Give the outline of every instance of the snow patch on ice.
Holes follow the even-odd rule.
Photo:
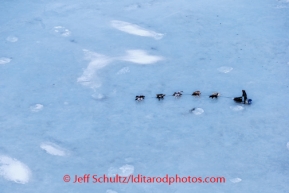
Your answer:
[[[110,167],[108,170],[108,176],[116,176],[114,175],[118,174],[118,169],[113,167]]]
[[[92,80],[97,79],[96,74],[96,73],[99,69],[103,68],[107,65],[113,60],[103,55],[87,50],[83,50],[85,55],[85,59],[89,61],[89,63],[87,67],[84,71],[82,75],[77,79],[77,82],[79,82],[85,86],[88,86],[92,88],[97,88],[101,86],[101,83],[98,81],[94,81]]]
[[[228,73],[234,69],[231,67],[225,66],[221,66],[223,67],[218,68],[218,71],[224,73]]]
[[[44,150],[49,154],[57,156],[66,156],[67,154],[66,150],[65,150],[57,145],[52,143],[42,143],[40,146],[40,148]]]
[[[62,26],[56,26],[53,28],[53,32],[57,34],[61,34],[60,35],[65,37],[70,36],[71,32],[69,30]]]
[[[133,174],[134,170],[134,166],[126,164],[119,168],[115,168],[113,167],[109,168],[108,172],[108,176],[115,176],[117,174],[120,176],[128,176],[132,174]]]
[[[94,94],[91,96],[95,99],[100,100],[105,98],[106,97],[102,94]]]
[[[158,40],[159,38],[160,40],[163,36],[163,34],[154,32],[154,31],[147,30],[137,25],[122,21],[114,20],[112,20],[111,23],[112,27],[113,27],[119,30],[130,34],[147,37],[151,37]]]
[[[205,112],[204,111],[202,108],[201,108],[196,108],[196,109],[192,111],[195,115],[200,115]]]
[[[236,106],[230,106],[231,109],[235,111],[241,111],[245,108],[239,105]]]
[[[109,189],[105,192],[108,193],[117,193],[117,192],[110,189]]]
[[[0,64],[6,64],[12,61],[11,60],[10,58],[2,57],[0,59]]]
[[[130,71],[129,67],[125,67],[123,68],[117,72],[117,75],[128,73],[130,72]]]
[[[14,43],[18,41],[18,38],[14,36],[9,36],[5,39],[9,42]]]
[[[119,59],[139,64],[150,64],[155,63],[164,59],[162,58],[164,57],[149,55],[146,51],[142,50],[127,50],[127,55]]]
[[[126,165],[123,166],[119,168],[121,171],[122,172],[118,174],[121,176],[128,176],[132,174],[133,174],[134,170],[134,166],[126,164]]]
[[[28,183],[31,175],[31,172],[28,166],[27,166],[21,162],[15,159],[11,158],[7,156],[0,156],[0,176],[2,176],[7,180],[12,181],[23,184]]]
[[[30,110],[33,112],[38,112],[42,110],[44,106],[41,104],[36,104],[32,106],[31,105]]]
[[[132,62],[138,64],[150,64],[163,60],[163,57],[159,56],[149,55],[146,51],[142,50],[127,50],[127,54],[125,56],[119,57],[109,57],[84,49],[85,60],[88,60],[89,62],[88,66],[84,70],[82,74],[77,80],[77,82],[78,82],[85,86],[88,86],[94,89],[100,87],[101,83],[98,79],[97,75],[97,71],[103,68],[112,62],[116,60],[119,60]],[[117,72],[117,74],[129,73],[129,69],[130,68],[126,67]]]
[[[235,179],[231,179],[229,180],[233,183],[238,183],[242,181],[242,179],[238,178],[233,178]]]

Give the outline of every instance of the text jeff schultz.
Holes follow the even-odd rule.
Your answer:
[[[105,175],[94,175],[86,174],[83,176],[79,176],[75,175],[74,182],[72,183],[90,183],[90,181],[93,183],[166,183],[170,185],[174,183],[225,183],[226,179],[223,177],[196,177],[188,176],[180,177],[180,176],[176,174],[175,176],[170,176],[167,174],[163,177],[150,177],[138,174],[136,176],[132,174],[128,176],[120,176],[117,174],[113,177]]]

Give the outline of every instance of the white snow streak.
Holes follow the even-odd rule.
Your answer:
[[[127,55],[119,59],[139,64],[150,64],[155,63],[159,61],[163,60],[163,58],[159,56],[156,56],[147,54],[147,52],[142,50],[127,50]]]
[[[53,28],[53,32],[57,34],[61,34],[60,35],[65,37],[70,36],[71,33],[70,30],[69,30],[62,26],[56,26]]]
[[[90,96],[93,96],[91,97],[97,100],[101,100],[105,98],[106,97],[102,94],[94,94]]]
[[[10,58],[2,57],[0,59],[0,64],[6,64],[12,61],[11,60]]]
[[[152,64],[157,62],[163,60],[163,57],[159,56],[149,55],[146,51],[142,50],[127,50],[125,56],[118,57],[113,59],[97,53],[87,50],[83,50],[85,54],[85,59],[90,61],[87,67],[84,71],[82,75],[76,81],[82,83],[82,85],[90,87],[94,89],[100,87],[102,83],[98,79],[96,72],[101,69],[110,63],[114,60],[119,60],[126,61],[138,64]],[[130,34],[147,37],[152,37],[156,39],[161,39],[164,35],[153,31],[147,30],[137,25],[122,21],[112,20],[111,25],[115,28],[119,30]],[[59,33],[64,36],[70,35],[70,31],[61,26],[57,26],[53,28],[55,33]],[[129,72],[129,68],[128,67],[119,71],[117,74],[123,74]]]
[[[9,42],[14,43],[18,41],[18,38],[14,36],[9,36],[5,39]]]
[[[125,67],[123,68],[117,72],[117,75],[128,73],[130,72],[130,71],[129,67]]]
[[[108,176],[115,176],[117,174],[120,176],[128,176],[132,174],[133,174],[134,170],[134,166],[126,164],[119,168],[115,168],[113,167],[109,168],[108,172]]]
[[[77,82],[81,83],[82,85],[90,87],[94,89],[99,87],[101,86],[101,82],[99,80],[97,76],[97,72],[112,62],[116,60],[119,60],[126,61],[138,64],[152,64],[157,62],[163,60],[163,57],[160,56],[150,55],[145,51],[143,50],[126,50],[127,54],[124,56],[112,58],[87,50],[83,50],[85,55],[85,59],[90,61],[88,65],[81,76],[77,79]],[[118,74],[129,73],[129,69],[130,68],[126,67],[122,69],[116,74]]]
[[[132,174],[133,174],[134,170],[134,166],[126,164],[126,165],[123,166],[119,168],[121,172],[118,174],[121,176],[128,176]]]
[[[231,67],[225,66],[221,66],[223,67],[218,68],[218,71],[224,73],[228,73],[234,69]]]
[[[44,106],[41,104],[36,104],[32,106],[31,105],[30,110],[33,112],[38,112],[42,110]]]
[[[154,31],[147,30],[137,25],[122,21],[114,20],[112,20],[111,23],[112,26],[117,29],[124,32],[135,35],[147,37],[151,37],[158,40],[159,38],[160,40],[163,36],[163,34],[154,32]]]
[[[108,193],[117,193],[117,192],[110,189],[109,189],[105,192]]]
[[[243,180],[239,178],[236,178],[229,180],[233,183],[238,183],[242,181]]]
[[[30,170],[26,165],[19,161],[15,159],[11,158],[7,156],[0,156],[0,176],[2,176],[7,180],[12,181],[23,184],[28,183],[31,175],[31,171]]]
[[[197,108],[192,112],[196,115],[200,115],[205,112],[204,111],[202,108]]]
[[[40,145],[40,148],[44,150],[49,154],[57,156],[65,156],[67,155],[66,150],[65,150],[57,145],[52,143],[44,143]]]
[[[101,86],[101,84],[99,81],[93,80],[97,78],[96,76],[96,72],[100,69],[104,67],[109,64],[112,60],[109,58],[103,55],[87,50],[83,50],[85,55],[85,59],[90,61],[87,67],[84,71],[82,75],[76,80],[81,83],[85,86],[88,86],[92,88],[97,88]]]
[[[235,105],[237,106],[230,106],[230,108],[234,111],[241,111],[245,108],[239,105]]]

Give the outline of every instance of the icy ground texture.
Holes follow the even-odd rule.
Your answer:
[[[16,1],[1,1],[0,12],[0,99],[1,103],[0,118],[0,193],[96,192],[101,193],[184,193],[199,192],[203,193],[222,192],[238,193],[251,192],[274,193],[289,192],[289,144],[288,114],[289,80],[289,56],[288,39],[289,2],[285,0],[233,0],[181,0],[177,1],[155,0],[128,0],[116,1],[108,0],[96,1],[90,0]],[[223,176],[227,179],[225,184],[120,184],[83,184],[63,183],[63,175],[110,174],[116,173],[124,175],[137,174],[152,176],[178,175],[183,176]],[[249,98],[253,98],[253,104],[249,106],[234,103],[230,97],[241,96],[241,89],[246,89]],[[207,95],[218,91],[222,96],[216,100],[210,100]],[[185,95],[178,99],[168,96],[182,89]],[[134,101],[135,95],[146,94],[146,99],[139,103]],[[168,94],[162,102],[152,98],[159,93]],[[203,92],[200,97],[189,96],[195,89]],[[199,109],[191,114],[193,108]]]

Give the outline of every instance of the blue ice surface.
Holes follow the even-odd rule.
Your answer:
[[[288,32],[289,8],[289,1],[261,0],[252,1],[246,0],[222,1],[204,0],[181,0],[177,1],[153,0],[134,1],[130,0],[115,1],[109,0],[98,1],[86,0],[19,1],[1,1],[0,6],[0,58],[10,58],[11,62],[0,64],[0,99],[2,107],[0,111],[0,155],[16,159],[27,166],[31,172],[28,182],[23,184],[13,181],[13,175],[18,175],[16,171],[12,172],[12,180],[7,176],[4,163],[0,161],[0,193],[100,192],[137,193],[172,193],[200,192],[207,193],[242,193],[247,192],[280,193],[289,192],[289,152],[286,145],[289,140],[288,119],[289,75],[289,36]],[[134,175],[159,176],[171,175],[188,176],[224,176],[227,183],[219,184],[123,184],[81,184],[65,183],[62,179],[65,174],[74,175],[94,174],[103,175],[127,165],[134,166]],[[161,39],[130,34],[114,28],[110,23],[115,20],[127,22],[164,35]],[[145,50],[149,55],[160,56],[164,59],[149,65],[143,65],[118,59],[125,55],[127,50]],[[92,70],[88,86],[78,81],[88,66],[95,58],[86,58],[84,49],[112,60],[102,68]],[[68,152],[65,156],[50,155],[40,145],[44,143],[54,144]],[[252,106],[236,104],[229,98],[240,96],[242,88],[246,90],[249,98],[253,99]],[[167,95],[162,102],[155,99],[155,94],[162,93],[170,95],[179,90],[183,90],[185,95],[178,99]],[[188,111],[193,108],[202,108],[205,112],[199,116]],[[223,97],[213,100],[207,97],[214,92],[219,92]],[[146,99],[141,102],[134,101],[135,95],[144,94]],[[194,90],[200,90],[202,94],[200,98],[189,96]],[[230,72],[224,73],[217,70],[224,66],[232,68]],[[36,112],[31,111],[36,104],[40,104],[44,107]],[[17,37],[18,42],[8,41],[7,37]],[[243,180],[234,184],[236,178]]]

